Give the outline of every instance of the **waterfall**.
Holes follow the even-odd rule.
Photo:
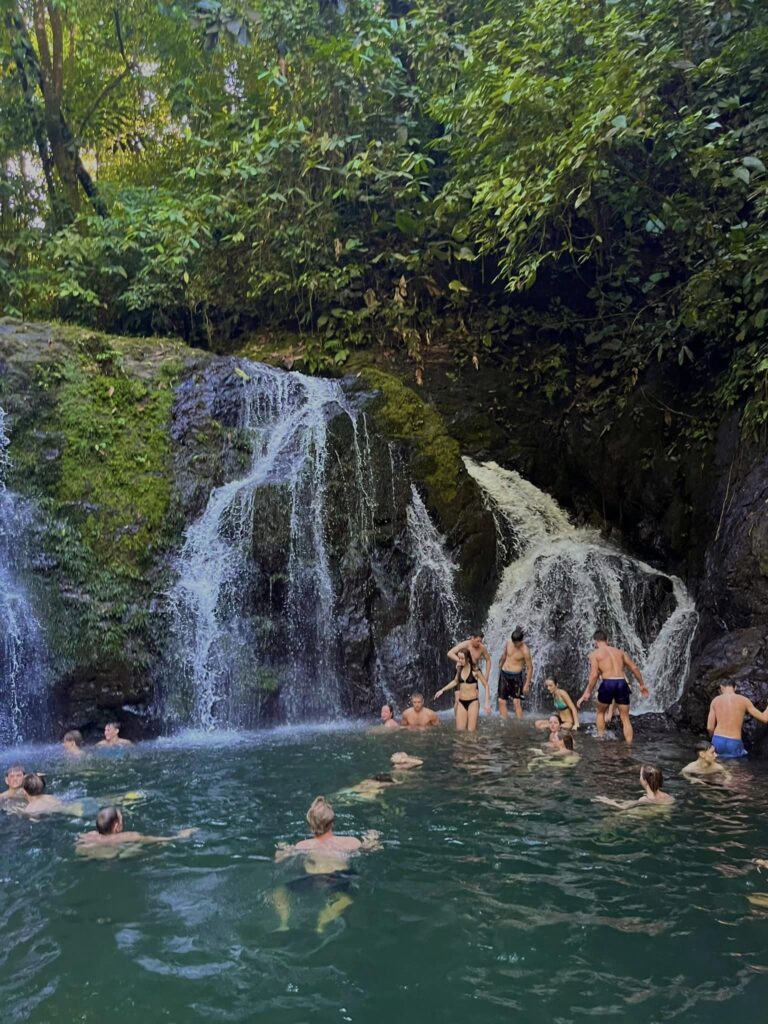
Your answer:
[[[0,408],[0,632],[0,677],[3,689],[3,699],[0,708],[0,743],[4,745],[19,742],[40,734],[45,688],[45,646],[42,630],[22,581],[25,556],[24,538],[31,524],[32,515],[29,504],[6,488],[6,478],[10,465],[8,450],[10,443],[6,433],[4,409]]]
[[[598,627],[605,630],[611,643],[624,649],[640,666],[652,695],[646,700],[633,700],[633,708],[645,711],[662,711],[679,697],[689,669],[691,645],[699,616],[681,580],[661,572],[605,543],[595,531],[575,528],[554,500],[517,474],[491,462],[480,464],[465,458],[466,468],[481,488],[514,557],[505,569],[487,620],[485,640],[497,660],[513,627],[522,625],[534,659],[534,692],[540,689],[546,674],[556,674],[558,681],[576,697],[582,692],[587,678],[587,656],[592,647],[592,634]]]
[[[369,440],[364,420],[350,404],[339,382],[310,377],[240,360],[238,372],[241,377],[239,428],[251,447],[251,463],[245,475],[213,490],[202,516],[188,527],[176,567],[178,578],[169,596],[177,656],[192,693],[184,716],[203,729],[241,721],[245,705],[278,686],[275,647],[286,648],[291,664],[289,684],[280,688],[281,707],[288,719],[335,716],[340,706],[340,680],[337,654],[339,631],[335,613],[335,590],[330,561],[327,522],[333,499],[328,499],[328,422],[338,415],[346,417],[351,428],[354,480],[348,483],[356,498],[351,503],[356,541],[365,546],[372,528],[375,505],[369,455]],[[281,530],[276,558],[285,560],[269,577],[270,598],[280,602],[281,639],[266,616],[255,623],[247,595],[264,567],[254,563],[253,548],[271,530]]]

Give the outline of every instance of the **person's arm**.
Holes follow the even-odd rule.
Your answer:
[[[710,705],[707,723],[707,730],[711,737],[715,731],[717,723],[717,715],[715,707],[715,700],[713,700]]]
[[[626,810],[645,802],[643,798],[632,800],[617,800],[603,796],[598,796],[593,798],[592,802],[600,803],[618,810]]]
[[[439,719],[437,713],[430,709],[431,716],[429,724],[433,726],[439,726]]]
[[[768,723],[768,704],[766,707],[765,711],[761,712],[757,709],[749,699],[745,698],[746,703],[745,705],[747,713],[757,720],[763,723]]]
[[[597,682],[599,674],[599,668],[595,652],[589,655],[590,669],[587,685],[582,695],[577,701],[577,707],[581,707],[582,703],[590,700],[594,688]]]
[[[459,680],[459,676],[460,670],[458,666],[453,680],[435,693],[434,698],[436,700],[449,690],[457,687]]]
[[[381,833],[375,830],[368,830],[362,834],[360,848],[362,852],[375,852],[382,849],[382,845],[380,841]]]
[[[490,689],[487,676],[481,673],[480,674],[481,683],[485,691],[485,709],[488,714],[491,710],[490,693]]]
[[[529,649],[526,644],[525,660],[526,670],[526,680],[523,687],[523,694],[527,694],[529,691],[531,686],[533,673],[533,666],[532,657]]]
[[[622,650],[623,665],[628,669],[638,682],[639,688],[642,696],[646,698],[651,694],[644,681],[641,671],[634,661]]]
[[[457,655],[460,650],[466,649],[469,641],[462,641],[457,644],[447,652],[447,657],[455,663],[458,663],[458,659]]]
[[[188,838],[199,830],[196,828],[188,828],[182,830],[171,836],[151,836],[139,835],[136,841],[142,844],[164,844],[171,843],[177,840]]]
[[[563,700],[570,711],[573,718],[573,731],[577,730],[580,726],[578,712],[576,707],[569,694],[565,690],[560,691],[562,701]]]
[[[507,645],[506,642],[502,654],[499,659],[499,668],[502,669],[507,657]]]

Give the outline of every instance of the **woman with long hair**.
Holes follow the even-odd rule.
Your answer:
[[[566,690],[560,687],[554,676],[550,675],[545,681],[545,688],[553,699],[555,711],[561,719],[561,727],[566,730],[578,730],[580,722],[577,709],[572,699]],[[536,728],[542,729],[549,728],[549,719],[540,719],[535,722]]]
[[[465,648],[456,653],[457,668],[454,678],[451,682],[436,692],[435,701],[449,690],[458,688],[458,696],[455,708],[456,728],[460,731],[477,731],[480,708],[479,695],[479,686],[483,685],[486,692],[486,706],[490,700],[488,683],[484,676],[475,668],[470,652]]]

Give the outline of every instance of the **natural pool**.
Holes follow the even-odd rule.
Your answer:
[[[184,736],[70,764],[48,747],[21,751],[24,766],[48,771],[50,791],[77,797],[143,789],[147,799],[127,809],[126,826],[161,835],[192,824],[201,827],[194,839],[123,861],[82,862],[72,852],[83,822],[58,817],[35,822],[1,814],[0,1000],[3,1024],[250,1022],[460,1022],[537,1021],[708,1022],[763,1020],[768,983],[768,912],[750,904],[747,896],[768,891],[768,876],[752,869],[750,858],[768,856],[768,769],[760,764],[736,765],[731,788],[689,784],[676,774],[691,757],[691,745],[676,738],[640,739],[630,751],[622,743],[581,737],[582,762],[573,769],[528,769],[530,745],[540,738],[528,723],[503,725],[496,718],[475,735],[457,734],[446,725],[429,733],[369,734],[356,726],[278,731],[247,736]],[[304,813],[314,795],[332,793],[388,766],[389,754],[400,748],[425,758],[424,767],[377,802],[337,804],[337,832],[381,829],[385,849],[359,859],[351,906],[319,936],[314,928],[322,895],[295,893],[291,931],[279,932],[270,893],[296,871],[272,863],[275,842],[305,837]],[[594,794],[638,795],[637,768],[643,760],[662,766],[678,803],[671,812],[629,816],[589,802]],[[3,763],[19,760],[18,751],[3,752]]]

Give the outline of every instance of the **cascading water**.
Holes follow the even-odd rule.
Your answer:
[[[43,633],[22,580],[22,574],[25,551],[23,540],[31,524],[31,512],[28,504],[6,488],[6,476],[10,465],[8,453],[9,442],[5,428],[5,413],[0,407],[0,632],[0,678],[2,682],[3,698],[0,704],[0,745],[16,743],[40,734],[42,729],[46,655]]]
[[[492,462],[480,464],[465,458],[466,468],[482,489],[516,557],[507,565],[488,617],[485,638],[496,660],[515,625],[523,626],[534,660],[534,691],[540,688],[546,674],[553,674],[574,694],[580,693],[587,679],[587,658],[594,630],[601,628],[638,663],[652,692],[649,700],[632,702],[643,711],[663,710],[678,698],[688,673],[691,645],[699,614],[680,579],[666,575],[604,543],[594,531],[575,528],[554,500],[517,474]]]

